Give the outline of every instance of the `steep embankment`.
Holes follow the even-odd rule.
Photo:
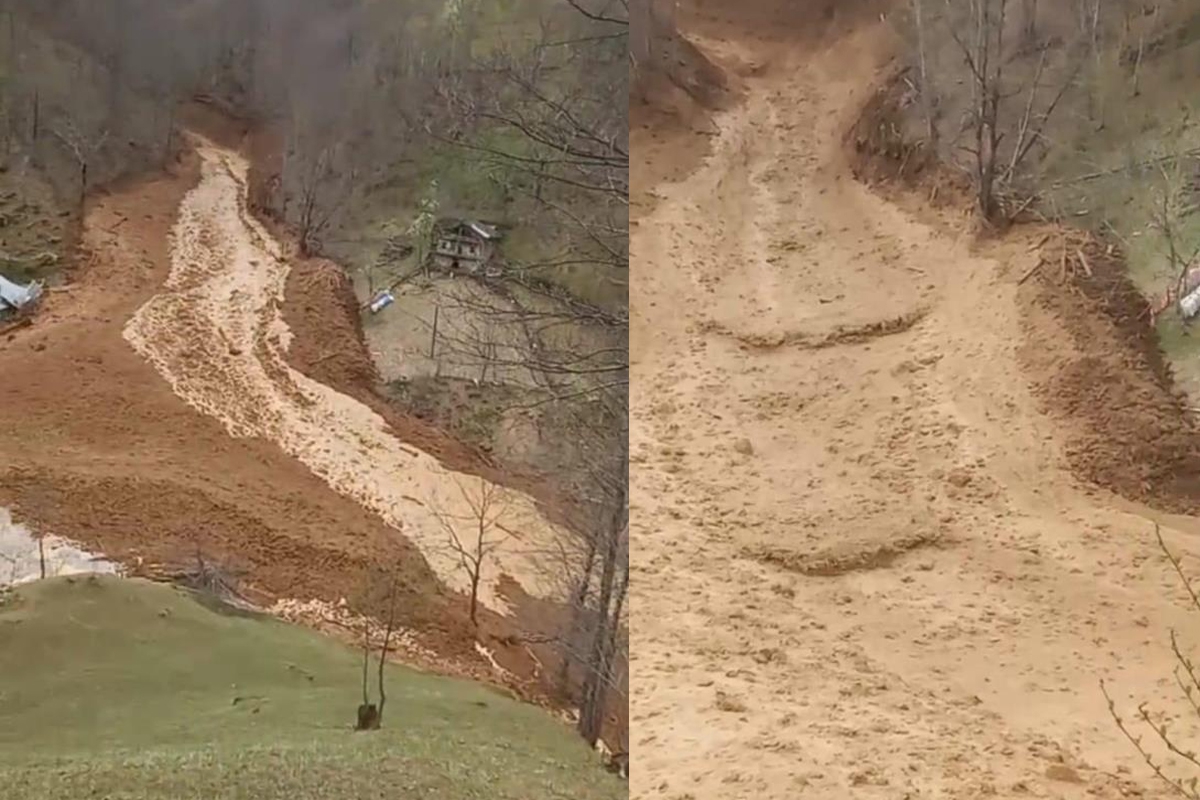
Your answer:
[[[855,24],[813,43],[817,19],[790,39],[782,18],[768,36],[730,21],[730,10],[698,20],[718,59],[749,65],[744,104],[718,115],[711,156],[682,181],[655,186],[656,206],[638,221],[634,237],[632,483],[637,604],[633,643],[634,793],[646,798],[712,794],[741,798],[1023,795],[1061,797],[1159,796],[1110,718],[1097,682],[1106,677],[1122,708],[1148,698],[1174,713],[1168,629],[1186,624],[1187,612],[1169,566],[1154,550],[1150,511],[1078,482],[1072,472],[1072,432],[1046,410],[1044,374],[1028,375],[1030,348],[1069,354],[1074,342],[1060,321],[1031,317],[1018,279],[1039,261],[1034,243],[1020,236],[979,249],[949,224],[929,225],[853,180],[843,137],[885,73],[890,41],[882,24]],[[635,140],[636,161],[671,162],[679,149],[643,136]],[[1167,540],[1187,551],[1195,520],[1175,518]],[[773,4],[804,24],[796,4]]]

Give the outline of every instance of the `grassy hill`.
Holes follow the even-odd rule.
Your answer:
[[[209,607],[181,591],[166,586],[108,577],[75,577],[33,583],[0,596],[0,792],[6,800],[90,797],[126,800],[245,798],[286,800],[401,797],[434,800],[537,800],[555,798],[602,800],[627,796],[625,785],[601,770],[595,756],[559,722],[539,709],[519,704],[474,684],[390,667],[384,729],[370,734],[350,730],[360,691],[361,661],[355,651],[310,632],[267,619]]]

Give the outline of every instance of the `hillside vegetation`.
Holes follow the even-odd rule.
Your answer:
[[[1182,386],[1195,396],[1200,390],[1200,341],[1172,306],[1180,293],[1181,276],[1200,252],[1200,224],[1196,215],[1200,144],[1197,100],[1200,78],[1194,67],[1200,57],[1200,13],[1188,0],[1123,1],[1077,0],[1062,3],[989,0],[969,7],[914,0],[893,11],[890,21],[905,40],[896,87],[898,114],[879,122],[911,172],[925,160],[899,151],[914,145],[978,186],[979,153],[996,152],[995,193],[1007,213],[1018,209],[1083,227],[1121,251],[1133,282],[1160,313],[1156,320],[1160,340]],[[991,57],[982,83],[971,67],[986,51]],[[996,89],[996,110],[981,112],[980,97]],[[987,29],[985,39],[976,39],[975,30]],[[987,129],[994,120],[994,147]],[[975,27],[982,14],[987,16],[983,28]]]
[[[422,797],[431,800],[548,800],[552,799],[607,800],[624,796],[624,785],[598,770],[594,755],[560,723],[539,709],[523,705],[471,683],[425,675],[395,665],[387,669],[388,697],[382,731],[364,734],[350,730],[361,691],[361,660],[358,653],[321,636],[270,619],[248,616],[165,586],[118,578],[78,576],[32,583],[0,596],[0,795],[9,800],[99,797],[132,800],[250,797],[260,800],[308,798]]]

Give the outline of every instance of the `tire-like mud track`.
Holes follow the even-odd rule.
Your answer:
[[[757,65],[743,105],[715,117],[720,131],[708,160],[681,183],[656,187],[658,203],[636,226],[633,238],[631,480],[635,597],[632,658],[633,795],[640,798],[903,798],[1165,796],[1112,723],[1098,685],[1103,677],[1127,712],[1145,698],[1174,713],[1168,629],[1186,625],[1186,602],[1150,536],[1150,511],[1079,485],[1066,467],[1055,422],[1043,415],[1021,371],[1024,337],[1045,334],[1041,347],[1062,347],[1052,326],[1030,333],[1016,283],[1032,256],[1020,240],[973,252],[968,241],[921,223],[852,180],[841,138],[879,79],[891,44],[873,23],[825,48],[740,44],[732,30],[715,57]],[[672,145],[634,140],[639,161],[673,158]],[[1188,552],[1194,520],[1174,517],[1169,542]],[[874,331],[872,336],[837,338],[845,330]],[[1178,733],[1195,736],[1191,714]]]
[[[167,380],[176,394],[195,409],[220,421],[232,437],[265,438],[299,460],[335,490],[371,509],[418,547],[438,577],[454,590],[469,591],[469,579],[446,527],[451,524],[469,552],[480,506],[480,480],[445,469],[434,457],[403,445],[371,409],[288,367],[286,356],[290,333],[280,314],[289,267],[287,253],[246,209],[247,163],[239,154],[200,139],[201,176],[199,184],[183,198],[171,243],[171,273],[162,291],[140,308],[125,328],[125,338]],[[542,517],[531,499],[517,491],[497,488],[499,496],[486,511],[489,540],[505,538],[489,558],[479,600],[494,611],[508,608],[495,587],[501,574],[510,575],[534,596],[548,596],[551,587],[538,555],[553,552],[559,531]]]

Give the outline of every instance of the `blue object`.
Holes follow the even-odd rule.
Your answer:
[[[375,297],[369,306],[370,310],[373,314],[378,312],[390,305],[396,300],[390,291],[384,291]]]

